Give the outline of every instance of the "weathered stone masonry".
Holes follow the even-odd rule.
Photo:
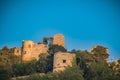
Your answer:
[[[22,48],[16,48],[14,54],[18,56],[22,56],[22,60],[25,61],[29,61],[33,59],[37,59],[38,60],[40,54],[43,53],[47,53],[47,46],[44,44],[37,44],[32,41],[28,40],[26,40],[22,42]]]
[[[74,58],[75,58],[75,54],[64,52],[58,52],[54,54],[54,59],[53,68],[53,72],[63,71],[65,68],[69,66],[72,67],[72,63]]]
[[[65,43],[64,38],[65,37],[61,34],[56,34],[53,38],[53,43],[54,45],[58,45],[64,47],[64,41]]]
[[[14,52],[14,55],[19,56],[23,57],[22,58],[22,61],[29,61],[33,59],[39,60],[37,59],[39,59],[39,55],[43,53],[47,53],[48,49],[48,48],[47,44],[39,43],[34,43],[34,42],[30,40],[26,40],[22,42],[22,47],[20,48],[16,48]],[[73,59],[74,59],[76,55],[72,53],[62,52],[58,52],[54,54],[53,68],[53,72],[56,72],[65,70],[65,68],[69,66],[71,67],[72,65]],[[53,37],[52,38],[51,44],[60,46],[64,47],[65,40],[63,35],[61,34],[57,34]],[[98,46],[94,46],[94,48],[93,46],[90,53],[93,54],[94,54],[94,51],[97,47],[98,49]],[[108,54],[108,49],[106,48],[104,48],[105,53]],[[107,63],[108,59],[108,58],[106,58],[105,60]]]
[[[28,40],[24,40],[22,43],[22,47],[20,48],[16,48],[14,52],[14,55],[19,56],[23,57],[22,58],[22,61],[29,61],[33,59],[37,59],[38,60],[40,54],[43,53],[47,53],[48,48],[47,45],[48,44],[39,43],[41,44],[37,43],[32,42],[34,41]],[[54,45],[58,45],[64,47],[64,36],[61,34],[57,34],[53,37],[52,44]]]

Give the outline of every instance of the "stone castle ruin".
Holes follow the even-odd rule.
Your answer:
[[[43,53],[47,53],[47,48],[45,44],[41,44],[37,43],[39,44],[32,42],[34,41],[26,40],[22,42],[22,47],[20,48],[16,48],[14,52],[15,55],[20,56],[22,57],[22,61],[29,61],[33,59],[37,59],[38,60],[40,54]]]
[[[45,54],[47,53],[48,49],[47,43],[46,45],[43,41],[43,43],[34,43],[33,41],[29,40],[24,40],[22,43],[22,47],[20,48],[16,48],[14,51],[14,55],[19,56],[23,57],[22,58],[22,61],[29,61],[33,59],[39,60],[37,59],[39,59],[39,55],[44,53]],[[65,67],[70,66],[72,66],[72,62],[74,57],[75,57],[75,54],[68,53],[64,52],[58,52],[54,54],[54,58],[53,71],[54,72],[62,70],[66,69],[65,68]],[[61,34],[57,34],[52,38],[47,38],[47,40],[52,39],[51,43],[50,44],[56,45],[64,47],[64,36]]]
[[[39,59],[39,55],[43,53],[47,53],[48,49],[47,44],[41,43],[34,43],[33,41],[29,40],[23,40],[22,43],[22,47],[20,48],[16,48],[14,51],[14,55],[19,56],[23,57],[22,58],[22,61],[29,61],[33,59],[39,60],[37,59]],[[51,44],[56,45],[58,45],[64,47],[64,36],[61,34],[56,34],[53,38],[53,39],[51,43]]]
[[[47,54],[48,52],[49,47],[48,45],[48,41],[50,42],[49,44],[56,45],[64,47],[65,41],[64,36],[61,34],[56,34],[55,36],[51,37],[44,38],[43,43],[34,43],[33,41],[29,40],[24,40],[22,43],[22,47],[20,48],[16,48],[14,51],[14,55],[19,56],[21,56],[23,62],[24,61],[30,61],[34,59],[38,60],[39,59],[39,55],[42,54]],[[53,72],[63,71],[67,66],[70,66],[71,68],[72,64],[72,63],[76,55],[74,53],[62,52],[56,52],[58,53],[54,53],[53,69]],[[96,46],[92,47],[92,48],[90,53],[93,54],[95,53],[93,52],[97,49],[98,49],[99,46]],[[105,48],[102,50],[106,53],[108,53],[108,49],[106,48]],[[109,58],[106,58],[106,62],[107,60]]]

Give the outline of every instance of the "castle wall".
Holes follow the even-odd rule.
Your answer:
[[[97,48],[97,46],[93,46],[90,51],[92,55],[93,53],[94,55],[93,50]]]
[[[26,40],[22,42],[22,48],[16,49],[15,48],[14,54],[18,56],[19,54],[21,56],[23,61],[29,61],[33,59],[37,59],[38,60],[39,59],[39,55],[42,53],[47,53],[48,47],[44,44],[37,44],[30,40]],[[53,38],[52,44],[62,46],[64,47],[64,36],[61,34],[56,34]]]
[[[53,38],[53,43],[54,45],[58,45],[64,47],[64,36],[61,34],[56,34]]]
[[[24,41],[23,40],[22,49],[22,60],[25,61],[30,61],[32,56],[32,51],[34,43],[32,41],[28,40]]]
[[[25,61],[29,61],[33,59],[37,59],[38,60],[39,59],[39,55],[42,53],[47,53],[47,46],[44,44],[37,44],[29,40],[25,41],[23,41],[22,50],[22,60]]]
[[[64,52],[58,52],[54,54],[54,61],[53,68],[53,72],[63,71],[65,68],[66,67],[70,66],[71,67],[72,66],[72,62],[75,57],[75,54],[68,53]]]
[[[21,48],[15,48],[14,53],[14,55],[19,56],[21,56]]]
[[[48,49],[46,45],[44,44],[34,44],[34,47],[32,51],[32,58],[34,58],[38,60],[39,59],[39,55],[43,53],[47,53],[47,49]]]

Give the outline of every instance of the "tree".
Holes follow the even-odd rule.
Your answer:
[[[60,51],[62,52],[66,52],[67,51],[64,47],[57,45],[49,45],[49,49],[48,53],[51,54],[53,54]]]
[[[102,80],[112,80],[115,79],[111,77],[114,75],[114,74],[112,70],[107,64],[103,64],[99,62],[97,62],[95,56],[94,58],[93,54],[91,54],[87,51],[86,50],[84,51],[79,50],[75,52],[76,54],[77,61],[77,65],[83,70],[84,74],[83,77],[84,75],[85,80],[99,80],[97,79]],[[101,57],[100,59],[102,59]]]
[[[113,72],[111,68],[106,65],[99,64],[97,63],[98,64],[93,63],[92,64],[91,63],[87,69],[88,70],[87,73],[86,79],[89,80],[113,80],[112,76],[113,76],[114,73]]]
[[[10,74],[9,69],[2,66],[0,66],[0,80],[9,80],[10,78]]]
[[[48,44],[48,39],[49,38],[45,37],[43,39],[43,44]]]
[[[49,45],[52,44],[53,38],[54,37],[44,37],[43,40],[43,44],[45,44]],[[49,43],[50,44],[48,44],[48,43]]]
[[[65,71],[61,71],[58,75],[59,76],[58,79],[63,80],[84,80],[83,75],[83,73],[81,69],[77,66],[75,66],[71,67],[66,68],[66,70]]]
[[[39,59],[36,63],[36,71],[40,73],[46,73],[47,71],[47,56],[49,56],[45,53],[41,53],[43,54],[40,54]]]
[[[107,64],[107,60],[109,56],[108,51],[107,53],[107,48],[102,46],[95,46],[97,47],[93,49],[92,52],[93,56],[95,59],[97,63],[103,64]]]
[[[111,62],[110,66],[112,69],[114,73],[114,78],[115,80],[119,80],[120,78],[120,59],[116,60],[112,62]]]
[[[22,80],[84,80],[83,75],[83,73],[80,68],[76,66],[77,67],[69,67],[65,70],[57,73],[53,73],[51,72],[46,74],[40,75],[33,75],[29,77],[24,79],[19,79]]]
[[[9,73],[9,76],[11,76],[12,72],[12,66],[11,68],[12,64],[12,59],[11,61],[12,57],[11,59],[12,54],[12,50],[10,49],[6,46],[4,46],[0,51],[0,66],[3,66],[1,67],[0,68],[4,70],[5,70],[5,72]],[[4,75],[4,72],[3,73]],[[1,72],[1,74],[2,74],[2,73]],[[6,73],[6,75],[7,75],[7,74]]]
[[[32,61],[21,63],[14,64],[12,65],[13,73],[12,75],[15,76],[21,76],[28,75],[32,74],[36,72],[36,66],[35,68],[36,64],[35,66],[36,62],[34,59],[33,61]]]
[[[47,72],[52,72],[53,70],[53,62],[54,56],[52,55],[48,55],[47,58]]]

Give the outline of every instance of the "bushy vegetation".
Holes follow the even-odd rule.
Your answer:
[[[7,80],[11,77],[12,77],[13,72],[12,69],[12,65],[18,63],[20,63],[20,57],[13,55],[14,48],[9,49],[6,45],[5,48],[4,46],[1,50],[0,48],[0,80]]]
[[[6,46],[1,49],[0,50],[0,80],[8,80],[12,77],[23,76],[30,75],[29,77],[17,79],[18,80],[119,80],[120,78],[120,67],[119,65],[115,66],[118,68],[117,71],[114,69],[113,68],[115,64],[111,62],[112,63],[108,63],[104,60],[110,56],[104,51],[104,47],[102,46],[100,46],[92,52],[94,53],[92,54],[86,50],[85,51],[81,50],[75,50],[69,51],[75,54],[76,54],[76,58],[73,61],[73,67],[67,67],[65,71],[57,72],[52,73],[53,67],[53,59],[54,53],[58,52],[59,51],[64,52],[68,51],[66,49],[60,46],[50,44],[49,47],[48,54],[43,54],[39,56],[39,60],[34,60],[27,62],[21,62],[21,58],[13,54],[14,48],[9,49],[7,46],[6,48]],[[118,61],[120,65],[120,60],[118,60]],[[42,72],[42,76],[41,74]],[[44,41],[45,43],[45,40]]]
[[[118,77],[119,76],[114,73],[117,73],[113,70],[113,66],[111,66],[112,63],[105,62],[107,61],[104,59],[108,58],[108,54],[104,52],[106,51],[102,50],[105,48],[101,46],[100,46],[96,49],[95,50],[93,54],[89,54],[91,53],[89,52],[85,50],[86,51],[76,50],[78,51],[73,50],[74,52],[74,54],[75,52],[77,56],[76,60],[77,58],[77,65],[82,69],[84,74],[83,76],[85,80],[118,80],[120,77],[120,76]]]
[[[60,73],[53,73],[51,72],[44,75],[42,75],[36,74],[38,75],[35,74],[27,78],[21,79],[17,79],[20,80],[84,80],[83,76],[83,72],[82,71],[79,67],[75,66],[76,67],[69,67],[64,71],[58,72]]]

